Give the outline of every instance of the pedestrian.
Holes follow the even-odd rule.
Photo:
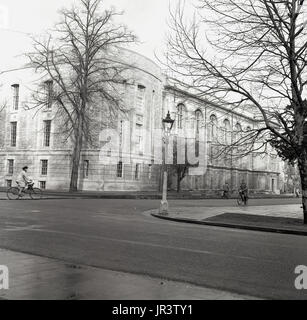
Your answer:
[[[221,196],[225,199],[228,199],[229,197],[230,188],[228,183],[226,182],[224,186],[223,187],[223,196]]]
[[[243,180],[240,186],[239,190],[239,194],[241,198],[245,205],[247,204],[248,196],[248,189],[247,185],[244,180]]]

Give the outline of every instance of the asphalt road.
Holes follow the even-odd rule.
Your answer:
[[[170,222],[157,219],[142,213],[146,210],[156,208],[160,201],[144,200],[84,200],[0,201],[0,247],[2,248],[64,260],[73,263],[101,267],[106,269],[148,275],[165,279],[185,282],[263,298],[278,299],[307,299],[307,291],[299,291],[294,288],[295,275],[294,270],[297,265],[307,265],[307,237],[275,234],[192,225]],[[170,201],[171,206],[192,206],[233,205],[233,200],[218,200],[186,201]],[[252,200],[250,205],[280,204],[298,203],[295,199],[267,200]]]

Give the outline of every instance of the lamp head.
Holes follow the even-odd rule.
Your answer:
[[[170,112],[168,111],[166,118],[162,120],[164,129],[168,134],[171,131],[175,120],[171,119]]]

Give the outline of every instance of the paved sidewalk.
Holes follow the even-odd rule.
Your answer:
[[[244,296],[213,289],[209,289],[179,282],[162,280],[145,276],[125,273],[84,266],[73,265],[66,262],[5,250],[0,250],[0,265],[6,265],[9,269],[9,290],[0,290],[0,299],[21,300],[29,299],[32,300],[87,300],[91,299],[98,300],[252,300],[257,299],[252,297]]]
[[[182,222],[224,227],[273,232],[302,235],[307,235],[307,225],[303,225],[303,212],[300,204],[295,204],[293,205],[278,205],[262,206],[211,207],[177,207],[169,208],[169,213],[165,216],[161,216],[158,212],[158,210],[151,210],[149,213],[158,218]]]

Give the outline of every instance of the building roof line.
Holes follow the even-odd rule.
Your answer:
[[[0,75],[3,74],[11,72],[23,70],[28,69],[34,68],[33,67],[25,65],[25,66],[17,68],[11,69],[0,71]]]
[[[145,69],[132,64],[126,63],[123,61],[112,59],[104,57],[102,59],[117,63],[119,63],[130,68],[138,70],[147,74],[148,74],[156,79],[161,83],[163,83],[163,80],[157,76],[150,72],[146,70]],[[31,66],[26,64],[24,67],[22,67],[11,69],[0,71],[0,75],[11,72],[23,70],[30,69],[35,69]]]
[[[239,117],[244,118],[248,120],[256,123],[263,122],[263,120],[258,120],[243,114],[241,114],[238,112],[233,110],[229,110],[228,108],[221,106],[213,102],[211,102],[207,100],[204,98],[200,97],[197,95],[178,88],[169,84],[164,86],[165,90],[173,90],[178,92],[183,95],[189,96],[191,98],[195,99],[219,109],[221,109],[230,113],[237,115]]]

